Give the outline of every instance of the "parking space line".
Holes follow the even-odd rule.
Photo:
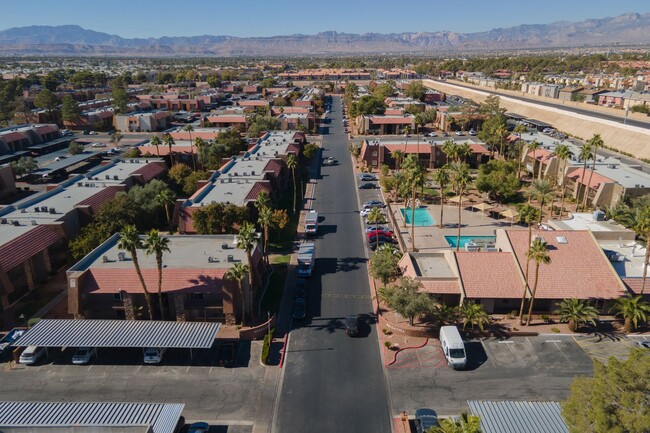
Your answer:
[[[566,360],[570,362],[570,360],[563,351],[560,346],[559,346],[557,341],[554,341],[553,343],[557,348]]]
[[[484,340],[480,340],[482,347],[483,345],[484,350],[488,355],[488,359],[489,359],[493,367],[496,368],[496,365],[492,359],[492,354],[491,352],[486,345],[485,346]]]

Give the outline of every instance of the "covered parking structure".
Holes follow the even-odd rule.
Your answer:
[[[0,430],[5,433],[36,431],[61,432],[65,431],[84,432],[117,431],[122,432],[131,431],[135,432],[168,433],[175,433],[181,429],[183,421],[181,414],[185,404],[169,403],[111,403],[89,402],[80,403],[46,402],[22,402],[0,401]]]
[[[182,348],[189,349],[192,357],[192,349],[207,349],[211,348],[220,329],[220,323],[208,322],[137,321],[127,320],[61,319],[43,319],[12,344],[17,347],[38,346],[49,348],[79,347],[114,348]]]
[[[524,123],[530,127],[533,128],[538,129],[536,130],[541,131],[547,128],[552,128],[554,127],[550,124],[534,119],[529,119],[531,118],[524,120]]]

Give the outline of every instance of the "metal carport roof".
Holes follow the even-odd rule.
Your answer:
[[[62,319],[45,319],[40,321],[13,344],[13,346],[74,347],[121,347],[142,348],[146,347],[204,349],[212,346],[220,327],[220,323],[204,322],[146,321],[120,320]]]
[[[561,408],[559,402],[511,401],[467,401],[471,414],[479,416],[481,420],[480,424],[483,433],[570,433],[561,413]]]
[[[61,428],[82,427],[129,427],[142,426],[151,427],[152,433],[173,433],[180,419],[184,404],[142,403],[101,403],[97,402],[85,403],[39,402],[18,402],[0,401],[0,428],[49,428],[56,427]]]
[[[529,119],[531,118],[523,120],[526,122],[537,127],[552,127],[552,125],[545,122],[534,119]]]

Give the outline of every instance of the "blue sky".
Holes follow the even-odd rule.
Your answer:
[[[578,21],[589,18],[603,18],[629,12],[650,13],[650,0],[548,0],[533,2],[518,0],[290,0],[107,0],[2,0],[0,19],[0,30],[31,25],[53,25],[76,24],[88,29],[128,37],[191,36],[196,35],[267,36],[299,33],[310,34],[331,30],[350,33],[431,32],[445,30],[460,32],[472,32],[525,24],[540,24],[563,20]]]

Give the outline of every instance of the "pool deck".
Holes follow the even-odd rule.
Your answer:
[[[458,206],[454,204],[445,204],[443,218],[444,228],[438,228],[437,224],[440,218],[440,205],[424,205],[436,222],[436,226],[422,227],[415,226],[415,245],[418,251],[431,251],[451,249],[444,236],[458,236]],[[472,211],[470,203],[466,203],[461,211],[462,226],[461,231],[461,236],[494,236],[496,229],[502,228],[527,230],[523,225],[512,224],[505,218],[495,219],[479,211]],[[404,203],[392,203],[391,211],[399,227],[394,227],[401,235],[408,250],[412,251],[411,232],[411,225],[405,226],[400,210]]]

